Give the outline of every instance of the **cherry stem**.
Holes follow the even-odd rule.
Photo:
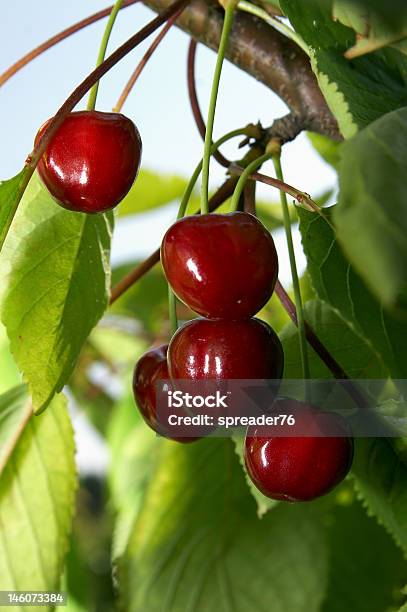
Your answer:
[[[178,328],[177,305],[177,299],[170,285],[168,283],[168,296],[169,318],[170,322],[171,338],[175,334]]]
[[[196,79],[195,74],[197,42],[193,39],[191,39],[188,51],[187,68],[187,74],[188,92],[192,111],[195,122],[202,139],[205,140],[206,126],[200,108],[196,87]],[[221,151],[215,151],[213,156],[219,164],[226,168],[230,166],[230,161],[222,155]]]
[[[242,172],[240,177],[237,183],[235,191],[232,198],[230,209],[231,212],[234,212],[238,210],[240,199],[244,188],[252,173],[256,171],[261,165],[272,158],[272,156],[270,153],[266,153],[251,162]]]
[[[0,87],[5,84],[8,80],[29,63],[46,51],[75,33],[111,14],[113,6],[112,6],[97,12],[90,16],[76,23],[42,43],[21,58],[6,70],[0,77]],[[122,9],[126,8],[141,1],[139,0],[124,0],[123,2]]]
[[[105,29],[102,39],[96,63],[96,67],[100,66],[104,61],[108,44],[114,24],[116,20],[118,13],[122,7],[123,0],[116,0],[115,4],[114,4],[107,23]],[[99,86],[99,79],[93,86],[90,91],[89,98],[87,106],[87,110],[90,111],[95,109],[97,97]]]
[[[188,204],[194,188],[202,170],[203,164],[203,160],[201,160],[193,173],[185,191],[179,207],[177,218],[179,220],[185,216]],[[168,296],[169,314],[172,333],[175,333],[178,327],[178,323],[176,309],[176,297],[169,284],[168,286]],[[237,129],[225,135],[211,145],[210,152],[212,156],[219,148],[223,144],[234,137],[246,135],[249,128],[245,128]]]
[[[99,66],[88,75],[71,94],[53,117],[33,151],[28,157],[22,174],[13,205],[7,220],[7,225],[0,237],[0,251],[3,244],[25,190],[48,144],[66,117],[94,84],[124,57],[171,17],[176,12],[188,4],[190,0],[177,0],[129,39],[114,52]]]
[[[325,364],[331,372],[335,379],[340,380],[348,393],[360,408],[366,408],[368,405],[364,397],[354,384],[350,382],[347,374],[319,339],[309,324],[305,321],[305,332],[306,338],[309,344]],[[275,292],[283,307],[294,324],[298,326],[298,320],[296,307],[292,300],[279,281],[276,282]]]
[[[308,350],[306,338],[305,323],[301,293],[294,248],[291,227],[291,222],[286,193],[280,189],[280,198],[283,214],[283,218],[291,270],[292,282],[294,294],[298,325],[300,344],[300,350],[303,375],[304,380],[310,379],[310,373],[308,357]],[[280,151],[272,156],[277,178],[281,181],[284,181],[281,163],[281,153]]]
[[[184,193],[179,209],[177,220],[185,216],[187,206],[194,188],[201,172],[203,170],[204,160],[201,160],[196,167],[192,175],[188,185]],[[250,126],[234,130],[226,134],[216,141],[215,143],[211,144],[210,151],[210,155],[212,155],[226,142],[238,136],[247,135],[247,131],[250,130]]]
[[[122,108],[126,101],[129,95],[143,71],[149,60],[152,56],[181,13],[183,9],[180,9],[169,19],[142,58],[128,81],[113,109],[114,112],[121,112]]]
[[[160,249],[158,248],[145,260],[141,263],[116,284],[111,291],[110,305],[114,304],[119,298],[139,280],[160,260]],[[217,191],[213,195],[209,202],[210,210],[213,211],[226,201],[232,195],[237,181],[235,177],[229,177]],[[195,212],[199,213],[199,210]]]
[[[215,113],[223,62],[233,22],[233,17],[235,9],[235,0],[228,0],[226,6],[221,38],[218,51],[211,92],[205,138],[202,175],[201,206],[202,213],[209,213],[208,203],[209,187],[209,179],[210,155],[213,133]]]

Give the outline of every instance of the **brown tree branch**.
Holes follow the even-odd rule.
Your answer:
[[[299,118],[303,129],[314,131],[340,140],[337,123],[327,106],[310,66],[309,58],[296,44],[256,17],[237,11],[226,58],[277,93],[290,109],[292,114]],[[198,41],[215,50],[218,48],[223,20],[223,12],[218,3],[213,0],[192,0],[179,19],[177,25]],[[170,4],[170,0],[141,0],[148,6],[157,12],[161,11]]]

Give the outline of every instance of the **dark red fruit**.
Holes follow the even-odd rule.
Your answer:
[[[142,146],[140,135],[134,123],[122,114],[91,111],[82,111],[69,114],[49,143],[38,165],[39,175],[53,197],[64,207],[73,211],[91,213],[104,212],[116,206],[124,197],[131,187],[137,175],[140,166]],[[36,138],[36,144],[49,123],[48,121],[39,131]]]
[[[160,411],[159,416],[157,410],[158,402],[157,391],[166,394],[169,389],[169,385],[168,381],[169,377],[167,362],[167,353],[168,345],[162,345],[158,347],[150,350],[141,357],[136,365],[133,376],[133,391],[136,402],[142,416],[148,426],[160,435],[173,439],[176,441],[184,443],[192,442],[198,439],[197,437],[176,437],[171,434],[170,427],[166,428],[164,410]],[[177,411],[171,410],[171,414]],[[182,431],[182,428],[176,431]]]
[[[268,379],[280,379],[283,372],[284,357],[282,347],[277,335],[266,323],[257,319],[234,321],[195,319],[184,325],[172,338],[168,351],[169,370],[172,378],[183,380]]]
[[[348,426],[342,417],[336,413],[320,411],[313,406],[292,400],[286,399],[275,401],[272,414],[293,414],[295,418],[295,426],[284,425],[278,432],[286,437],[269,437],[270,428],[252,428],[247,432],[245,444],[245,463],[249,476],[258,489],[266,496],[276,500],[293,501],[310,501],[327,493],[342,481],[351,467],[354,445]]]
[[[240,212],[226,214],[195,215],[183,218],[170,227],[164,237],[161,248],[161,260],[167,279],[178,298],[194,311],[208,318],[237,319],[249,318],[258,312],[270,298],[274,289],[278,273],[278,258],[272,237],[263,225],[251,214]]]

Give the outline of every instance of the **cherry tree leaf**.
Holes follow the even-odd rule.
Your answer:
[[[386,439],[373,438],[359,439],[355,449],[355,456],[352,474],[355,479],[355,487],[368,512],[375,517],[388,531],[407,556],[407,469]]]
[[[6,241],[0,258],[1,292],[1,316],[10,340],[12,353],[29,389],[35,411],[40,411],[47,405],[55,393],[60,391],[69,378],[81,349],[91,330],[102,316],[107,305],[110,280],[109,253],[112,224],[110,216],[73,213],[58,207],[35,175],[23,198]]]
[[[344,144],[341,151],[339,204],[335,211],[334,218],[338,232],[338,239],[350,261],[366,283],[370,290],[385,307],[399,311],[399,315],[407,312],[407,242],[405,238],[407,230],[406,202],[407,194],[405,175],[405,158],[407,151],[407,107],[386,115],[367,127],[350,141]]]
[[[348,482],[333,493],[337,503],[326,511],[326,522],[328,526],[328,538],[330,555],[328,589],[321,612],[342,612],[346,610],[354,612],[381,612],[392,609],[403,601],[401,592],[407,573],[407,564],[400,549],[396,546],[390,535],[377,522],[374,518],[367,516],[365,510],[359,502]],[[357,575],[357,581],[352,580]],[[325,499],[320,503],[326,503]]]
[[[407,93],[403,76],[396,63],[375,54],[356,59],[351,62],[344,57],[345,51],[355,44],[356,36],[354,30],[333,20],[329,3],[323,3],[318,0],[281,0],[282,8],[296,30],[310,47],[311,64],[322,92],[345,138],[350,138],[361,129],[379,117],[393,110],[407,105]]]
[[[407,37],[407,15],[403,13],[395,23],[389,23],[383,19],[380,15],[365,6],[355,5],[354,0],[334,0],[333,9],[333,18],[350,27],[355,30],[358,35],[355,45],[346,51],[346,56],[354,58],[387,46],[394,46],[404,52],[404,44]]]
[[[47,412],[40,416],[27,415],[27,395],[24,388],[18,388],[0,397],[1,449],[0,455],[3,466],[0,482],[0,590],[26,590],[57,591],[60,586],[60,578],[67,549],[73,514],[76,485],[73,432],[63,396],[56,397],[51,403]],[[32,606],[31,610],[51,610],[51,606],[46,607]],[[16,606],[16,610],[25,610],[26,606]]]
[[[344,318],[355,326],[356,330],[363,335],[381,357],[395,378],[407,378],[407,347],[404,339],[407,334],[407,324],[399,320],[386,311],[371,292],[346,258],[337,240],[333,227],[327,221],[332,222],[336,206],[324,210],[324,216],[297,207],[303,246],[307,261],[307,269],[311,277],[313,286],[319,298],[323,300],[339,311]]]
[[[272,610],[276,612],[315,612],[320,609],[326,585],[327,563],[324,532],[311,507],[279,504],[261,520],[257,518],[255,503],[247,488],[242,471],[230,440],[210,439],[186,446],[163,440],[156,466],[148,482],[126,551],[118,564],[118,576],[122,606],[129,612],[144,610],[151,612],[166,610],[176,612],[218,610],[222,612],[247,612]]]
[[[25,182],[28,172],[25,167],[21,172],[12,178],[4,181],[0,181],[0,252],[2,248],[13,218],[17,209],[22,186]]]
[[[388,372],[380,357],[365,338],[355,330],[353,326],[335,310],[327,304],[318,300],[306,302],[305,309],[305,318],[319,339],[351,379],[382,379],[387,378]],[[288,323],[280,335],[284,350],[285,360],[284,377],[290,379],[302,379],[302,369],[300,356],[298,330],[293,323]],[[332,373],[310,346],[308,351],[310,362],[311,378],[317,379],[332,378]]]

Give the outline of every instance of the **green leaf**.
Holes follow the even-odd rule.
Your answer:
[[[333,229],[326,220],[332,221],[336,206],[324,210],[324,217],[316,213],[310,212],[298,207],[297,211],[300,219],[300,229],[304,251],[307,258],[307,268],[312,280],[313,286],[319,298],[323,300],[339,311],[344,318],[355,326],[357,331],[367,339],[386,364],[394,378],[407,378],[407,347],[404,339],[407,334],[407,324],[397,320],[384,310],[345,257],[337,241]]]
[[[391,70],[389,65],[382,56],[374,54],[349,62],[344,56],[345,51],[355,43],[355,34],[353,30],[333,20],[329,6],[316,0],[281,0],[282,7],[295,29],[304,39],[311,49],[311,64],[328,105],[336,118],[342,133],[347,138],[353,136],[356,132],[384,114],[407,104],[407,90],[401,74],[397,69]]]
[[[204,611],[263,612],[315,612],[320,609],[326,582],[327,563],[323,531],[310,506],[279,505],[260,520],[256,516],[255,504],[248,491],[242,471],[230,440],[210,439],[186,446],[166,441],[162,444],[159,461],[144,495],[143,503],[135,523],[127,551],[120,564],[118,574],[122,606],[127,612],[172,610],[171,612]]]
[[[138,177],[127,196],[123,199],[118,209],[120,216],[145,212],[151,209],[159,207],[181,198],[188,184],[187,180],[178,176],[163,175],[152,171],[143,169],[139,173]]]
[[[340,192],[339,205],[336,209],[334,217],[338,231],[338,236],[347,256],[373,293],[387,307],[407,310],[407,243],[406,239],[407,225],[406,205],[407,191],[405,177],[405,159],[407,152],[407,107],[382,117],[342,147],[340,170]]]
[[[328,589],[321,612],[342,612],[346,610],[353,612],[381,612],[392,609],[401,603],[401,591],[407,572],[407,565],[400,550],[396,546],[391,538],[375,519],[369,518],[360,503],[351,497],[352,492],[347,493],[350,499],[345,497],[347,492],[343,491],[338,494],[338,503],[327,513],[328,533],[330,555]]]
[[[0,251],[1,251],[10,226],[18,206],[21,190],[27,178],[28,171],[25,167],[19,174],[8,180],[4,181],[0,181]]]
[[[387,371],[378,355],[373,350],[370,344],[335,310],[325,303],[317,300],[305,303],[305,318],[316,334],[319,339],[351,379],[381,379],[387,377]],[[302,378],[302,370],[300,357],[298,331],[294,324],[289,323],[280,334],[280,338],[283,344],[285,359],[284,377],[290,379]],[[333,377],[330,371],[310,346],[309,348],[311,378],[318,379]]]
[[[26,421],[32,415],[32,408],[28,400],[27,390],[24,384],[13,388],[0,396],[0,475],[6,465],[10,455],[13,450],[20,431]]]
[[[144,494],[159,458],[160,449],[163,440],[157,436],[142,422],[128,430],[127,435],[123,438],[120,449],[114,456],[109,475],[109,481],[113,505],[116,513],[116,520],[114,528],[112,554],[113,560],[120,558],[125,552],[134,523],[141,506]],[[131,406],[133,413],[138,413],[132,397]],[[114,444],[111,451],[115,451]]]
[[[76,482],[73,432],[63,396],[59,396],[52,401],[47,412],[38,417],[31,416],[15,442],[13,451],[9,454],[0,481],[0,590],[58,591],[73,516]],[[13,436],[12,422],[20,418],[23,403],[9,397],[8,403],[2,395],[0,403],[0,414],[3,427],[7,427],[9,435]],[[29,609],[40,611],[52,608],[35,606]],[[21,605],[15,610],[26,610]]]
[[[355,449],[355,457],[352,472],[355,478],[355,486],[368,512],[376,516],[380,523],[386,528],[407,556],[407,469],[398,457],[386,439],[368,438],[366,439],[359,439]]]
[[[21,383],[21,376],[18,370],[10,351],[9,343],[4,326],[0,324],[0,362],[1,366],[0,387],[0,394]]]
[[[30,183],[13,223],[13,227],[6,240],[0,260],[1,292],[1,315],[10,339],[12,353],[29,387],[35,411],[43,409],[68,380],[84,342],[91,330],[101,317],[107,305],[109,285],[109,252],[111,232],[111,218],[103,215],[89,215],[69,212],[56,205],[35,176]]]
[[[396,23],[390,24],[382,19],[381,16],[365,7],[358,6],[353,0],[334,0],[333,9],[333,17],[339,21],[355,30],[359,35],[357,39],[356,44],[347,51],[347,57],[357,57],[384,47],[396,45],[400,49],[400,41],[404,42],[407,37],[407,15],[400,15],[399,19]]]

